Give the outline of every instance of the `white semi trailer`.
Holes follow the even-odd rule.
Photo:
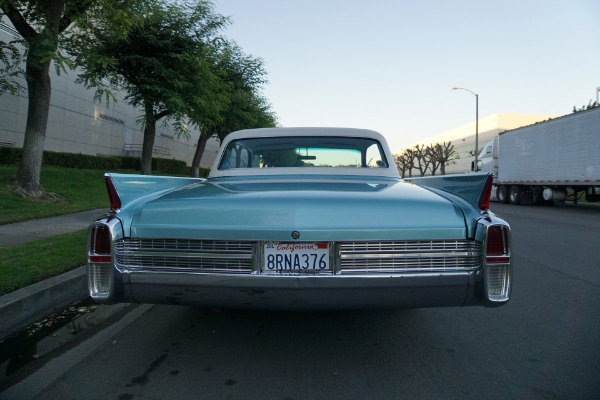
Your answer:
[[[587,201],[600,201],[600,108],[594,108],[524,127],[500,133],[496,139],[487,143],[480,153],[478,169],[482,171],[494,172],[494,187],[491,198],[503,203],[519,204],[562,203],[572,194],[575,200],[584,196]]]

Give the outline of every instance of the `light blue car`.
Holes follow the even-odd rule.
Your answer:
[[[238,131],[227,136],[207,179],[115,174],[105,174],[112,212],[91,224],[88,241],[88,280],[90,296],[100,302],[124,302],[177,304],[207,307],[300,310],[323,310],[395,307],[426,307],[475,305],[498,306],[509,301],[512,284],[511,238],[509,225],[488,210],[492,176],[484,173],[401,179],[383,135],[368,130],[333,128],[272,128]]]

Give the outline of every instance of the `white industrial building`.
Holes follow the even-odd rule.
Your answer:
[[[77,77],[75,70],[57,75],[51,66],[52,94],[44,150],[51,151],[107,156],[140,156],[143,142],[143,132],[138,121],[142,111],[127,104],[123,99],[124,93],[114,91],[118,102],[112,102],[108,105],[94,101],[94,90],[86,89],[83,85],[74,83]],[[7,92],[0,96],[0,146],[23,147],[28,99],[27,90],[23,79],[22,84],[24,88],[13,94]],[[157,124],[156,138],[154,145],[154,156],[185,161],[189,166],[191,164],[199,136],[199,130],[191,128],[187,137],[179,137],[170,125],[163,125],[161,120]],[[207,144],[200,166],[204,168],[210,168],[220,145],[213,137]],[[4,41],[14,40],[18,34],[10,25],[0,22],[0,39]]]
[[[404,149],[409,149],[417,145],[430,145],[438,143],[451,142],[454,146],[455,155],[446,167],[446,174],[457,173],[471,172],[471,163],[474,159],[476,121],[467,124],[411,144]],[[542,121],[557,117],[549,115],[511,114],[497,113],[478,120],[478,147],[480,151],[484,147],[486,143],[495,138],[501,132],[533,124]],[[418,174],[418,171],[413,170],[413,175]]]

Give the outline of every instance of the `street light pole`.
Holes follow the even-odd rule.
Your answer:
[[[464,90],[469,92],[475,96],[476,100],[476,133],[475,137],[476,141],[475,146],[475,158],[474,169],[475,173],[477,171],[478,159],[478,94],[475,93],[470,90],[465,88],[453,87],[452,90]]]

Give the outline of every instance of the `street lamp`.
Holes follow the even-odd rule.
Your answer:
[[[465,88],[453,87],[452,90],[464,90],[469,92],[475,96],[476,100],[476,133],[475,154],[475,158],[474,171],[477,171],[478,159],[478,94],[475,93],[470,90]]]

